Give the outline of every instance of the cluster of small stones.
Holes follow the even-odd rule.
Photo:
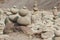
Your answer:
[[[9,36],[8,35],[4,35],[3,32],[5,25],[4,21],[6,17],[6,15],[5,15],[3,10],[1,8],[0,11],[0,40],[4,40],[8,38]]]
[[[3,34],[3,32],[6,34],[6,33],[10,33],[14,31],[19,29],[21,31],[22,30],[25,34],[27,34],[30,38],[34,36],[38,35],[40,39],[42,39],[42,40],[60,40],[60,13],[57,11],[57,7],[54,7],[53,11],[45,11],[44,9],[43,11],[39,11],[39,9],[37,8],[37,4],[34,5],[34,8],[33,11],[30,11],[29,9],[26,8],[26,7],[23,7],[22,9],[18,9],[18,8],[16,8],[16,6],[13,7],[13,8],[10,8],[10,9],[9,8],[4,11],[2,9],[0,10],[1,11],[1,14],[3,14],[3,18],[2,15],[0,15],[2,17],[0,18],[0,22],[2,22],[0,23],[0,34]],[[1,23],[3,23],[1,24]],[[17,26],[17,25],[19,25]],[[18,28],[17,27],[18,27]],[[16,29],[17,28],[17,29]]]

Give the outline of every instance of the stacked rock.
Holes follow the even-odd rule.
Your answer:
[[[20,16],[19,17],[17,20],[17,23],[21,25],[26,25],[24,26],[31,24],[31,13],[26,7],[22,7],[24,8],[20,10],[19,13]]]
[[[13,8],[10,9],[10,11],[14,14],[18,13],[19,9],[18,10],[14,4]]]
[[[7,17],[5,21],[5,25],[6,26],[4,30],[5,33],[13,32],[13,30],[15,30],[18,27],[19,29],[21,29],[24,33],[29,35],[39,34],[39,36],[41,36],[41,38],[43,38],[43,40],[53,40],[54,37],[60,37],[60,22],[59,21],[60,21],[60,18],[54,19],[53,17],[57,16],[56,12],[57,13],[57,9],[56,8],[54,9],[54,13],[52,13],[48,11],[48,12],[47,11],[43,11],[42,12],[38,10],[37,5],[35,4],[34,9],[33,9],[33,12],[32,12],[25,7],[24,7],[23,8],[19,10],[19,9],[16,8],[16,6],[13,7],[13,8],[10,9],[8,8],[8,10],[5,11],[5,14],[7,14]],[[3,29],[4,27],[0,26],[0,30],[1,30],[1,32],[3,32]],[[51,14],[48,14],[48,13],[51,13]],[[15,28],[15,27],[17,27]],[[45,13],[45,14],[44,13]],[[47,15],[46,14],[47,14]],[[55,23],[55,24],[54,24]],[[2,25],[2,24],[1,24]]]
[[[4,22],[4,18],[3,14],[4,12],[1,8],[0,10],[0,34],[3,34],[3,30],[5,26]]]
[[[9,17],[10,20],[12,21],[16,21],[19,15],[18,16],[19,9],[15,8],[17,7],[15,5],[14,7],[10,9],[11,14],[12,13]]]
[[[41,14],[38,8],[37,9],[37,4],[35,4],[33,10],[33,12],[32,15],[33,13],[32,18],[32,22],[35,23],[39,21],[40,23],[41,21]]]
[[[57,7],[54,7],[53,10],[53,15],[56,16],[57,16],[57,11],[58,13]]]
[[[18,16],[18,11],[19,11],[16,7],[15,5],[13,8],[9,9],[4,13],[8,15],[7,16],[5,20],[5,24],[6,28],[5,26],[3,33],[4,31],[4,34],[13,32],[15,22],[14,24],[15,21],[16,23]]]

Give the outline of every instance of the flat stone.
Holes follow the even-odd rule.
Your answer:
[[[17,23],[19,23],[21,25],[27,25],[31,24],[31,19],[27,17],[21,17],[17,19]]]
[[[46,32],[41,34],[41,37],[45,39],[49,38],[53,38],[55,36],[53,32],[49,31]]]
[[[4,32],[0,32],[0,35],[4,34],[2,33]]]
[[[35,38],[35,37],[31,40],[43,40],[40,38]]]
[[[8,40],[9,38],[9,36],[7,35],[0,35],[0,40]]]
[[[55,33],[55,35],[60,37],[60,30],[56,30]]]
[[[31,35],[33,34],[33,30],[32,32],[31,28],[23,26],[20,26],[21,30],[26,34]]]
[[[60,25],[60,21],[59,23],[60,19],[60,18],[59,18],[55,20],[56,24],[59,25]]]
[[[0,30],[3,30],[4,28],[5,27],[0,27]]]
[[[46,39],[42,39],[45,40],[52,40],[52,38],[48,38]]]
[[[9,35],[0,35],[0,38],[4,38],[9,37]]]
[[[60,37],[55,37],[55,40],[60,40]]]

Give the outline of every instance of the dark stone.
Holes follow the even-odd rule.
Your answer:
[[[3,34],[8,34],[12,32],[13,32],[14,28],[14,24],[12,23],[7,23],[3,31]]]

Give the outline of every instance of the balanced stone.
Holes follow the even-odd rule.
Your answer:
[[[17,19],[19,15],[17,14],[13,15],[10,15],[9,18],[11,21],[17,21]]]
[[[31,20],[30,22],[29,18],[25,17],[22,17],[17,19],[17,23],[21,24],[22,25],[27,25],[31,24]]]
[[[24,7],[24,8],[20,10],[19,17],[17,20],[17,23],[21,25],[27,25],[31,24],[31,11],[30,11]]]
[[[17,6],[12,6],[14,7],[9,10],[14,14],[18,13],[20,11],[15,7]]]
[[[29,10],[25,7],[22,9],[20,9],[19,14],[19,15],[24,16],[26,16],[29,12]]]

